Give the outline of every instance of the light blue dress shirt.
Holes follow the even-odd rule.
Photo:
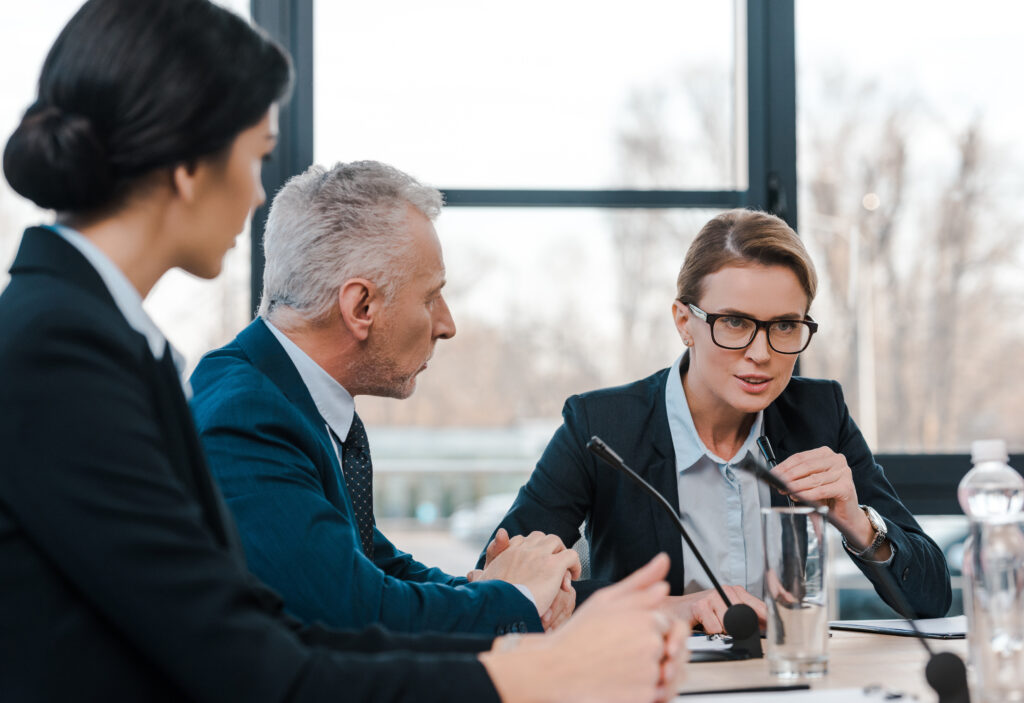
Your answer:
[[[763,598],[763,556],[760,509],[771,505],[769,488],[757,480],[751,472],[738,466],[746,460],[767,467],[755,444],[763,424],[763,412],[758,413],[746,439],[735,456],[728,459],[717,456],[706,447],[696,431],[679,372],[682,355],[673,363],[666,385],[666,409],[676,461],[680,513],[685,527],[722,585],[739,585],[758,598]],[[690,548],[683,542],[684,593],[692,593],[713,587]]]

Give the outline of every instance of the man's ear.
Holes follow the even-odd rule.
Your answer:
[[[343,323],[357,340],[365,341],[368,337],[380,305],[380,295],[379,290],[371,281],[361,278],[354,278],[344,282],[338,292],[338,300],[340,313]]]
[[[188,203],[194,202],[198,194],[197,178],[199,169],[196,161],[175,165],[171,171],[171,182],[174,189],[182,200]]]

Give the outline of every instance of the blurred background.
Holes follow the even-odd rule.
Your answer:
[[[526,0],[510,6],[457,0],[350,3],[333,0],[233,0],[224,4],[277,32],[291,21],[305,44],[291,134],[321,164],[368,158],[386,161],[447,192],[450,204],[437,223],[449,270],[446,295],[458,326],[457,337],[441,344],[411,400],[356,399],[373,448],[377,521],[398,546],[454,574],[467,571],[558,425],[562,403],[571,394],[634,380],[669,365],[682,349],[669,316],[676,274],[692,236],[718,210],[740,203],[767,206],[751,193],[768,193],[796,226],[815,258],[823,284],[811,313],[822,327],[800,362],[801,374],[838,379],[871,447],[921,501],[909,502],[958,573],[965,523],[952,499],[971,439],[1002,436],[1014,453],[1024,451],[1024,398],[1016,381],[1024,371],[1024,292],[1021,202],[1024,198],[1024,94],[1008,84],[1024,61],[1024,7],[1004,2],[795,0],[780,19],[763,0],[635,0],[628,4]],[[146,307],[193,366],[205,352],[230,340],[252,317],[251,280],[259,275],[259,252],[245,235],[229,255],[224,276],[204,283],[181,273],[164,277]],[[46,49],[80,2],[50,0],[6,10],[0,29],[0,129],[9,135],[29,102]],[[839,618],[882,616],[886,613],[836,542],[833,549]],[[53,220],[0,185],[0,287],[24,225]],[[796,64],[781,72],[773,60],[776,38],[792,44]],[[795,112],[765,111],[780,88],[795,96]],[[764,171],[781,160],[781,189]],[[301,97],[311,95],[311,114],[301,115]],[[774,135],[794,134],[795,149]]]

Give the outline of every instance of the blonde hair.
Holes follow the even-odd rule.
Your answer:
[[[683,302],[697,304],[702,296],[705,277],[726,267],[755,264],[784,266],[793,272],[807,295],[808,309],[816,294],[817,277],[813,262],[798,235],[782,219],[764,212],[742,209],[734,209],[720,214],[705,224],[689,248],[677,279],[677,299]]]

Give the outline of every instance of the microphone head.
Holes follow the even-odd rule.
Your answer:
[[[723,624],[726,631],[734,640],[745,640],[757,633],[759,627],[757,615],[749,605],[742,603],[735,603],[726,610],[723,620]]]
[[[926,679],[931,687],[938,693],[940,701],[967,700],[967,678],[965,664],[959,656],[951,652],[940,652],[933,655],[927,664],[925,669]]]

